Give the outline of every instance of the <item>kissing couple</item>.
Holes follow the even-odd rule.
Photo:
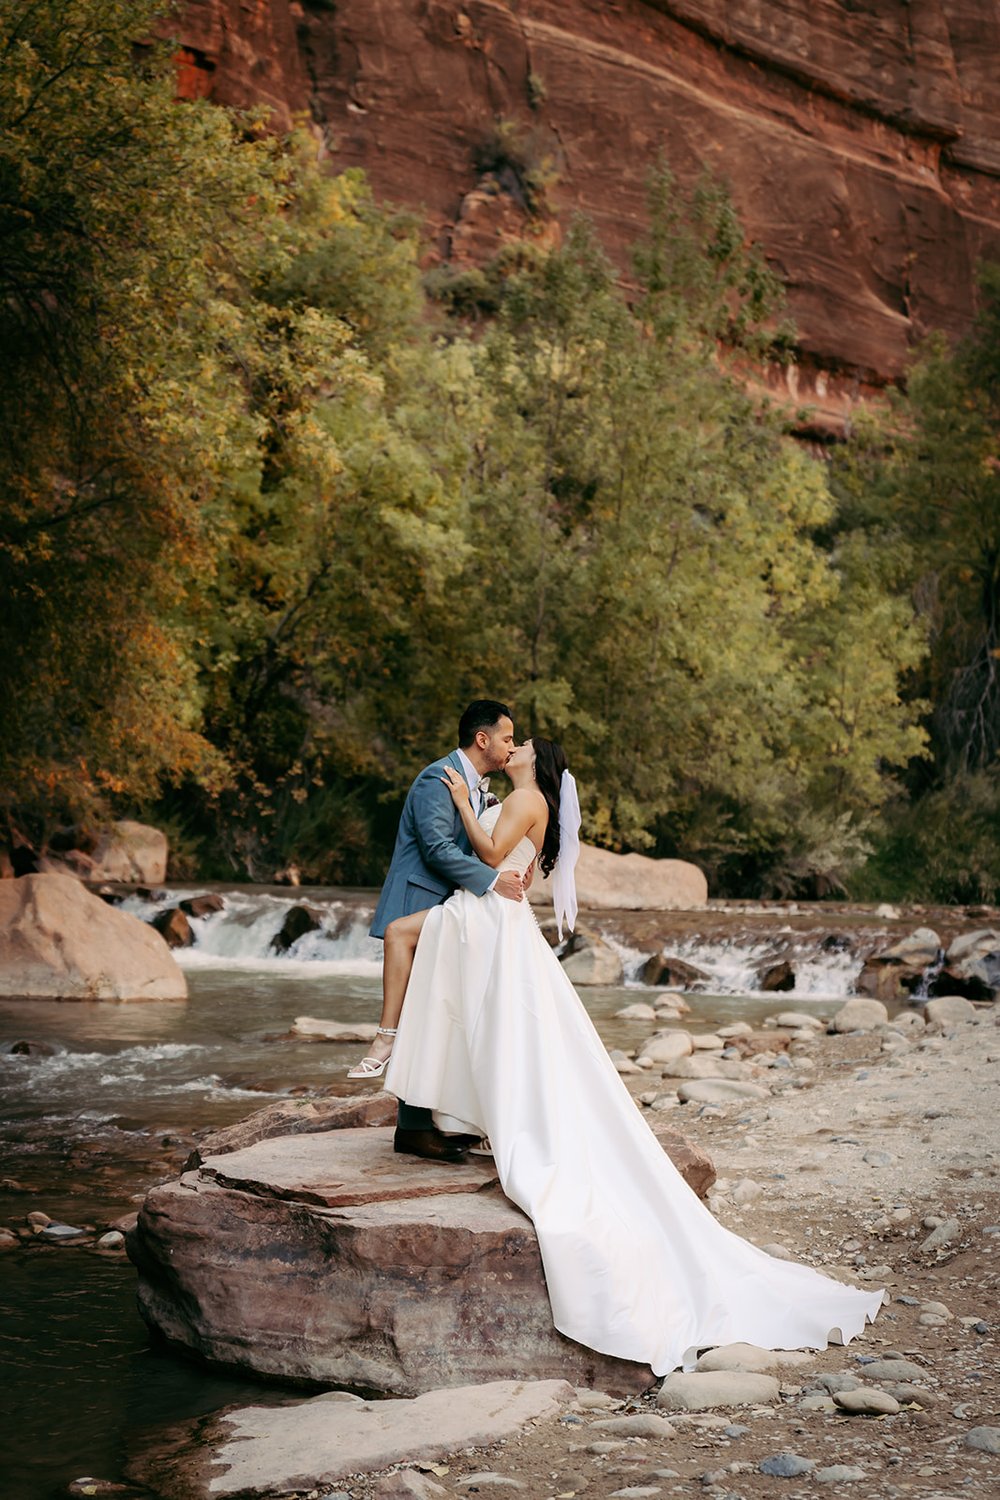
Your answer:
[[[770,1349],[824,1348],[829,1341],[846,1342],[876,1316],[884,1294],[841,1285],[806,1266],[771,1257],[720,1225],[683,1179],[641,1115],[523,895],[536,863],[549,878],[560,936],[576,919],[575,869],[581,819],[576,787],[560,745],[537,736],[516,745],[512,712],[498,700],[476,700],[459,719],[458,748],[421,771],[407,794],[392,860],[370,933],[385,940],[383,1015],[372,1053],[350,1072],[353,1077],[380,1077],[399,1102],[394,1150],[445,1163],[463,1163],[472,1144],[488,1137],[503,1192],[534,1221],[556,1329],[600,1353],[648,1365],[658,1375],[693,1365],[700,1349],[742,1341]],[[502,803],[489,796],[484,777],[503,768],[513,788]]]

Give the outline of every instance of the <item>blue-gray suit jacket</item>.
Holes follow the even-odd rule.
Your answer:
[[[440,904],[459,886],[482,897],[496,879],[496,872],[474,856],[458,810],[442,777],[444,768],[449,765],[465,776],[456,751],[427,766],[414,780],[404,804],[392,858],[370,930],[372,937],[382,938],[391,920]]]

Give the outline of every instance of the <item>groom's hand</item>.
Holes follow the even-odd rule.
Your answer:
[[[523,891],[521,877],[514,871],[501,871],[492,889],[497,893],[507,899],[518,902],[523,899]]]

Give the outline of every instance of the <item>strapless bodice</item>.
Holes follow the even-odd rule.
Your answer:
[[[530,838],[525,834],[508,854],[497,869],[501,871],[514,871],[519,874],[523,875],[537,855],[535,846]],[[479,819],[480,825],[491,834],[499,818],[502,807],[501,803],[485,808]]]

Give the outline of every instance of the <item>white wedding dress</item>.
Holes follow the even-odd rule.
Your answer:
[[[692,1363],[699,1349],[739,1341],[773,1349],[824,1348],[832,1336],[846,1342],[860,1332],[882,1304],[882,1293],[844,1286],[803,1265],[775,1259],[721,1226],[685,1182],[646,1124],[527,904],[459,891],[427,914],[384,1086],[409,1104],[431,1108],[441,1129],[488,1135],[503,1191],[534,1221],[556,1328],[573,1340],[602,1353],[650,1365],[657,1376]],[[524,872],[536,851],[525,836],[501,866]],[[500,811],[488,808],[480,821],[491,831]]]

